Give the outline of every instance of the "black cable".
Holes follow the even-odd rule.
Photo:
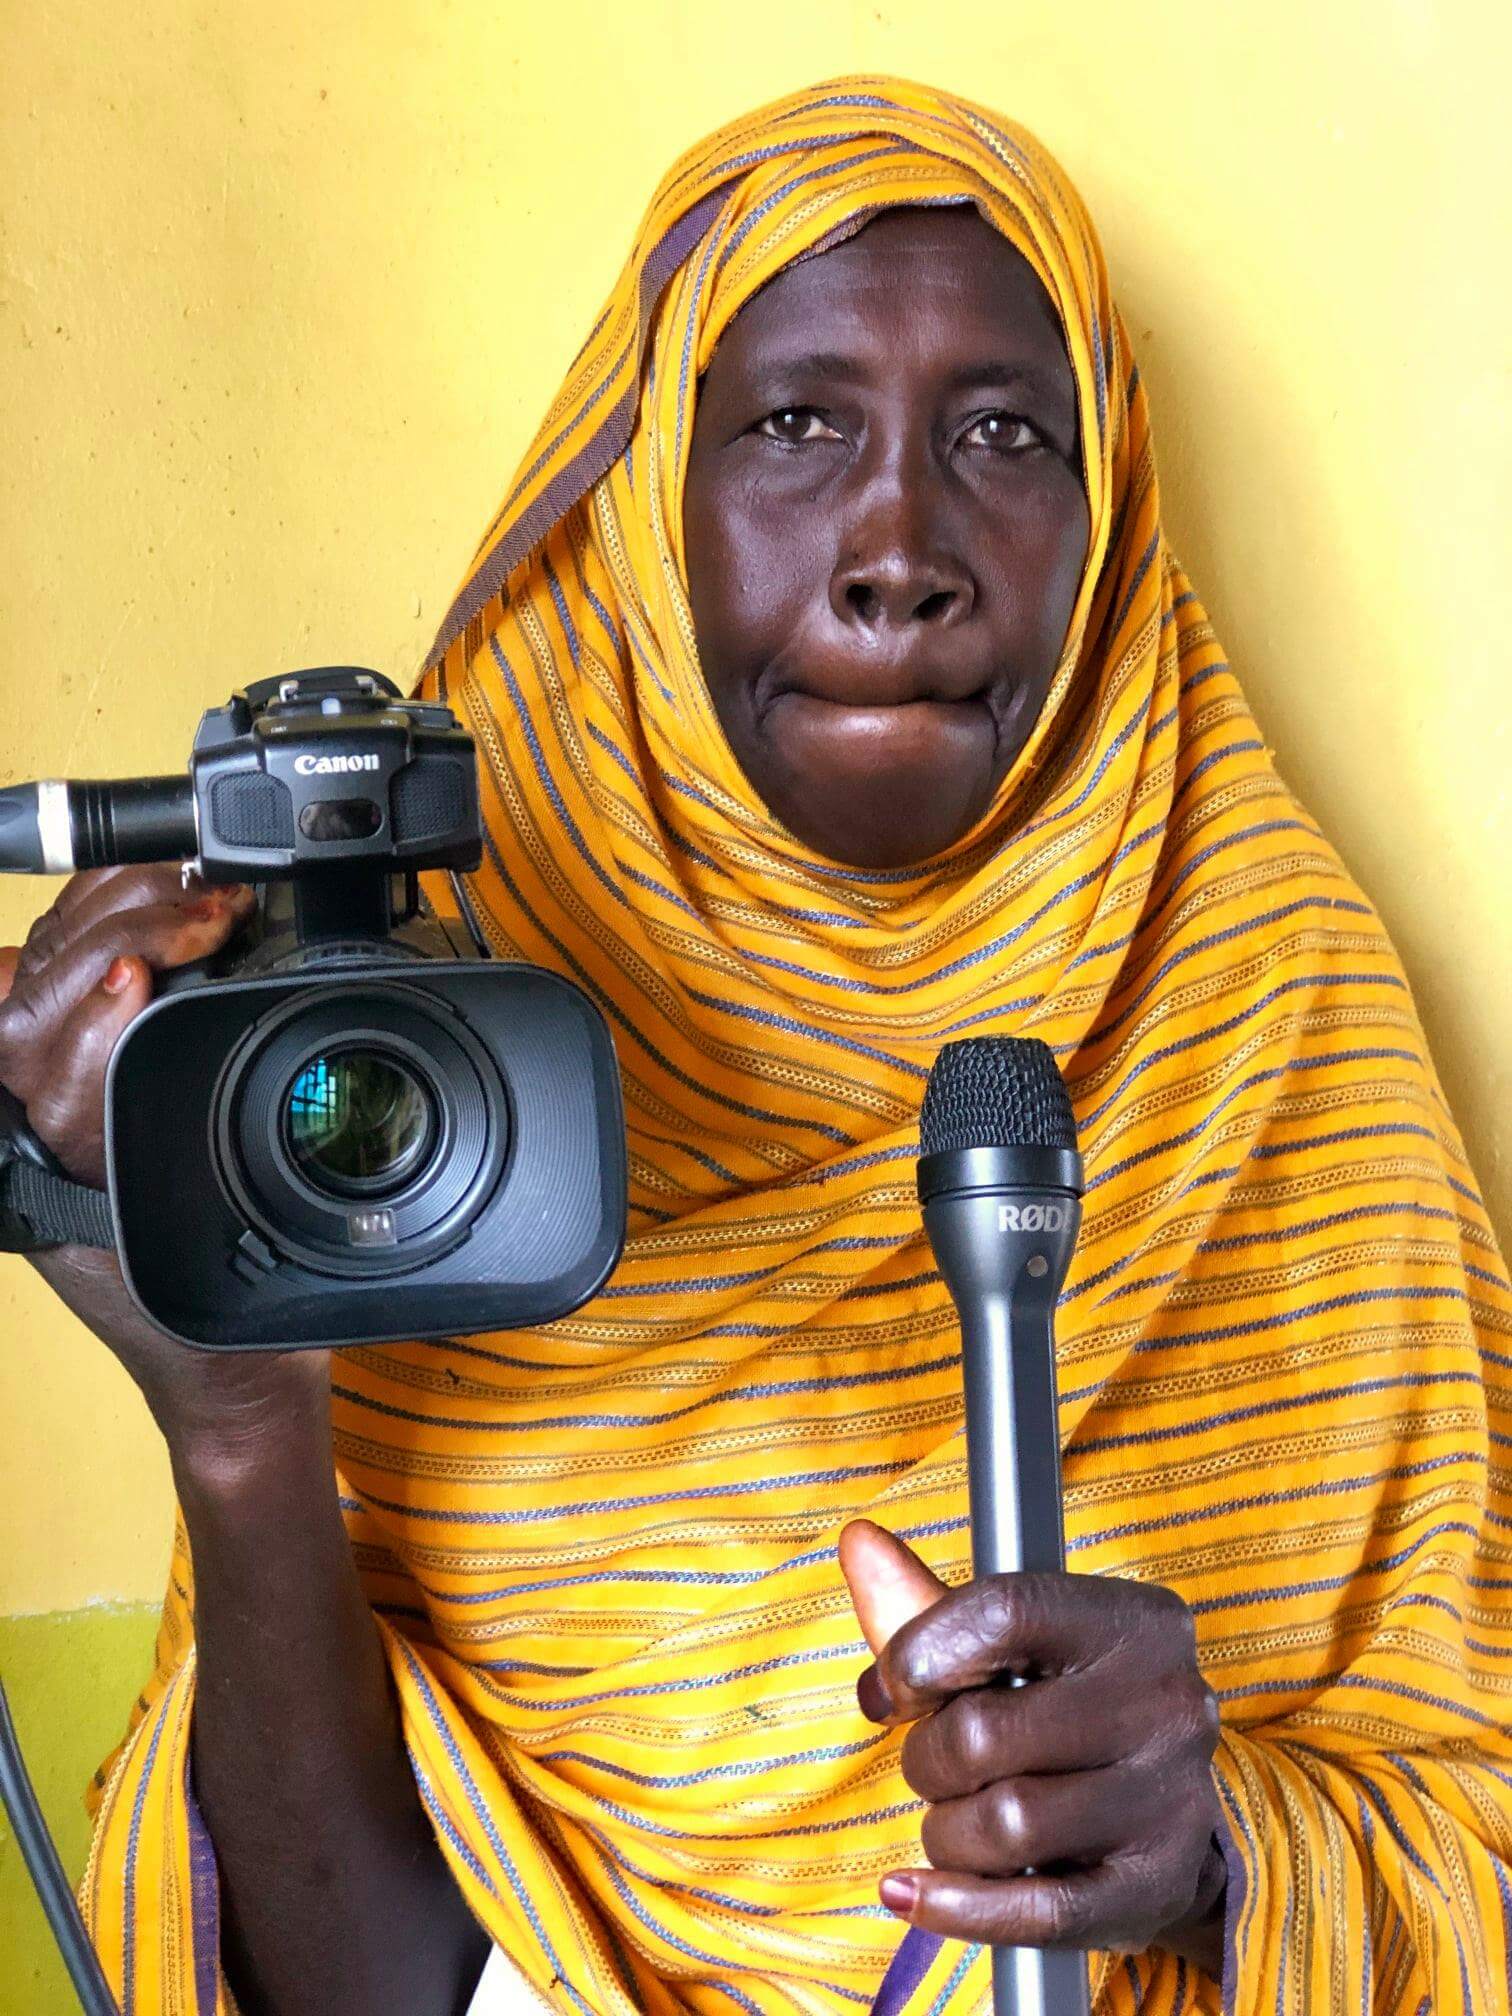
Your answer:
[[[29,1872],[86,2016],[121,2016],[89,1937],[40,1809],[22,1757],[4,1686],[0,1681],[0,1794]]]
[[[493,949],[482,928],[470,895],[461,874],[456,869],[449,871],[449,881],[460,912],[479,958],[488,961],[493,958]]]

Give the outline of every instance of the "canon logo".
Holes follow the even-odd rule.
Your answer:
[[[1070,1224],[1070,1207],[1066,1205],[1033,1203],[1024,1205],[1001,1205],[998,1212],[998,1227],[1000,1231],[1039,1231],[1056,1232],[1064,1229]]]
[[[300,776],[329,775],[377,771],[381,768],[379,755],[372,754],[320,756],[301,754],[294,759],[294,769]]]

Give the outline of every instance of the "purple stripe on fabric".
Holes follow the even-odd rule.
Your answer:
[[[872,2016],[899,2016],[920,1984],[941,1947],[942,1937],[914,1927],[908,1930],[886,1972],[873,2007]]]
[[[194,1792],[191,1762],[185,1761],[185,1790],[189,1843],[190,1887],[196,2016],[216,2016],[218,1988],[220,1927],[218,1863],[215,1850]]]
[[[914,143],[891,141],[864,154],[850,155],[815,169],[807,169],[781,185],[759,203],[730,237],[720,255],[717,270],[722,271],[763,217],[782,201],[806,184],[851,171],[865,164],[899,152],[911,154],[921,151]]]
[[[512,568],[612,464],[630,441],[639,393],[638,376],[583,447],[538,496],[462,588],[441,625],[424,668],[429,671],[502,585]],[[722,184],[686,211],[659,241],[641,270],[639,314],[643,333],[649,325],[650,313],[665,284],[703,234],[726,197]]]
[[[160,1707],[153,1725],[142,1774],[135,1793],[128,1833],[123,1888],[124,1943],[123,2016],[137,2016],[138,2008],[136,1997],[136,1963],[137,1905],[136,1892],[139,1838],[146,1796],[166,1722],[166,1715]]]

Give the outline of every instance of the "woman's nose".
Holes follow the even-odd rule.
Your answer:
[[[873,508],[842,542],[840,558],[830,582],[830,604],[841,622],[868,630],[907,629],[915,625],[952,626],[970,614],[976,596],[972,573],[918,507],[919,500],[900,495],[891,501],[873,499]]]

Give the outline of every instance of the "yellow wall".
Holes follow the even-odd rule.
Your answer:
[[[1217,621],[1284,766],[1382,908],[1405,955],[1451,1097],[1504,1227],[1512,1217],[1512,1171],[1496,1154],[1509,1117],[1508,771],[1506,474],[1512,442],[1507,248],[1497,209],[1512,181],[1504,91],[1512,50],[1502,6],[1411,0],[899,0],[899,4],[557,0],[131,0],[28,0],[0,23],[0,777],[176,768],[199,710],[250,676],[339,659],[410,674],[518,454],[616,270],[647,195],[676,150],[740,108],[838,70],[884,68],[948,84],[1025,119],[1057,150],[1091,201],[1149,382],[1176,545]],[[0,1267],[0,1614],[158,1594],[166,1553],[167,1468],[135,1391],[15,1263]],[[41,888],[0,886],[0,937],[18,933]]]

